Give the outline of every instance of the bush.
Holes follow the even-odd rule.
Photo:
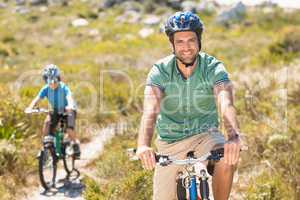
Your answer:
[[[8,172],[12,172],[17,162],[18,158],[15,146],[4,141],[1,141],[0,144],[0,176],[5,174]]]
[[[11,95],[7,88],[0,86],[0,160],[0,199],[5,199],[9,200],[14,199],[17,194],[17,190],[21,192],[21,188],[26,184],[27,177],[29,170],[36,169],[36,165],[35,158],[38,140],[32,137],[36,132],[38,126],[39,128],[38,118],[28,118],[23,111],[18,103],[15,103],[13,99],[9,98]],[[31,142],[25,142],[25,140],[29,141]]]
[[[127,200],[131,199],[138,200],[147,200],[151,199],[152,195],[152,172],[141,170],[136,171],[131,169],[130,172],[125,178],[121,179],[116,179],[108,184],[106,185],[101,185],[91,179],[87,178],[85,179],[86,189],[84,193],[85,199],[90,200],[108,200],[106,199],[115,200]]]
[[[282,39],[281,39],[275,43],[270,46],[269,50],[271,54],[279,55],[284,57],[287,58],[300,53],[300,28],[298,27],[291,27],[286,30],[284,30],[284,33]]]
[[[278,8],[275,8],[269,13],[262,12],[261,10],[257,10],[253,13],[255,17],[255,23],[261,28],[268,30],[278,30],[287,25],[287,24],[292,25],[299,25],[300,21],[299,19],[300,13],[298,9],[294,12],[286,12],[282,9],[284,8],[276,7]]]
[[[14,199],[7,189],[4,184],[0,184],[0,199],[10,200],[14,200]],[[0,182],[3,182],[2,177],[0,177]]]
[[[245,199],[258,200],[276,200],[291,199],[289,198],[283,198],[287,196],[280,191],[279,185],[283,190],[284,184],[280,182],[280,177],[271,177],[270,175],[262,174],[262,175],[256,178],[254,183],[252,183],[247,192],[247,198]]]
[[[87,189],[85,190],[83,195],[86,200],[105,200],[105,196],[106,192],[103,191],[103,187],[100,185],[95,181],[89,178],[85,177],[83,181],[84,181],[85,184]]]
[[[131,170],[130,172],[131,172],[129,176],[118,184],[119,185],[118,190],[115,190],[115,193],[113,193],[110,199],[115,199],[115,200],[119,199],[126,200],[130,199],[141,200],[147,200],[151,199],[152,195],[152,172],[142,170],[138,171],[135,171]]]
[[[0,139],[2,139],[14,141],[21,139],[34,133],[35,132],[28,128],[32,126],[30,125],[35,123],[33,120],[32,122],[19,106],[16,102],[15,104],[12,99],[8,99],[3,101],[0,101]]]

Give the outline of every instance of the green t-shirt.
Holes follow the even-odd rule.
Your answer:
[[[156,127],[159,138],[163,141],[170,143],[184,139],[193,135],[202,133],[211,128],[217,128],[219,124],[218,119],[218,113],[216,107],[213,91],[213,86],[220,83],[229,81],[228,75],[223,64],[214,57],[202,52],[198,54],[197,62],[192,74],[188,79],[185,79],[177,68],[175,56],[171,55],[157,62],[152,68],[148,75],[147,81],[147,85],[157,86],[162,90],[164,95],[161,101],[160,108],[160,112],[157,118]]]

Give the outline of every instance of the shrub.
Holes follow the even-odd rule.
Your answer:
[[[283,182],[282,181],[280,176],[273,174],[272,175],[265,172],[260,175],[260,176],[255,178],[251,183],[246,194],[246,198],[244,199],[259,200],[285,200],[292,199],[292,195],[289,192],[288,188],[287,188],[285,183]]]
[[[6,101],[0,101],[0,139],[13,140],[19,139],[23,137],[28,133],[28,129],[27,129],[30,123],[28,119],[23,112],[18,106],[18,105],[12,102],[11,103],[11,99]]]
[[[8,172],[12,172],[18,159],[16,150],[15,146],[3,140],[2,140],[0,144],[0,176],[5,174]]]
[[[273,54],[282,56],[287,59],[296,55],[300,53],[300,28],[298,27],[291,27],[285,30],[284,29],[284,33],[282,39],[281,39],[270,46],[269,49],[270,53]]]

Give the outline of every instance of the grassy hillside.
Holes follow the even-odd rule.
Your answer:
[[[26,14],[15,13],[15,4],[9,1],[6,8],[0,10],[0,173],[0,199],[16,199],[15,195],[23,191],[19,189],[32,183],[26,179],[27,174],[36,174],[36,165],[35,156],[40,145],[40,129],[44,116],[25,116],[22,111],[39,90],[43,83],[40,76],[41,66],[52,62],[60,66],[63,72],[63,80],[70,85],[80,110],[77,129],[82,140],[89,139],[88,126],[103,126],[122,117],[126,119],[130,128],[107,145],[104,154],[96,162],[97,176],[94,180],[86,179],[87,186],[85,195],[88,200],[105,199],[150,199],[152,172],[144,172],[139,164],[128,162],[124,150],[129,147],[134,147],[137,135],[138,122],[141,114],[144,82],[147,74],[154,61],[172,52],[167,39],[159,30],[159,25],[152,26],[154,33],[143,39],[138,33],[145,26],[141,23],[125,23],[118,21],[118,17],[124,13],[124,9],[119,6],[99,12],[96,7],[98,1],[70,1],[69,6],[49,6],[46,11],[40,7],[30,7],[30,12]],[[264,13],[260,10],[249,12],[242,23],[233,24],[228,28],[214,24],[215,15],[206,15],[199,13],[205,24],[205,31],[203,41],[203,50],[224,62],[236,87],[236,104],[242,130],[247,136],[247,142],[250,148],[243,156],[239,171],[240,177],[233,190],[242,194],[244,199],[295,199],[300,194],[299,187],[300,165],[299,128],[299,70],[300,28],[300,11],[288,13],[276,8],[273,13]],[[89,23],[86,27],[72,27],[72,20],[84,17]],[[154,12],[160,14],[174,12],[169,8],[154,8]],[[279,80],[285,77],[286,72],[278,73],[287,68],[288,78],[280,82]],[[143,8],[141,17],[146,18],[148,10]],[[280,95],[281,89],[287,89],[287,94]],[[283,123],[287,118],[287,126]]]

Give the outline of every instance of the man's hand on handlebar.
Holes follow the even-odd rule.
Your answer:
[[[28,107],[26,108],[25,108],[24,112],[27,113],[31,113],[33,109],[32,107]]]
[[[154,169],[156,164],[155,157],[155,153],[153,149],[152,148],[145,145],[143,146],[139,146],[137,150],[136,154],[141,161],[144,168],[145,169],[150,170]]]
[[[236,165],[238,163],[239,159],[240,153],[242,146],[241,138],[238,135],[237,137],[229,139],[224,145],[224,162],[229,165]]]

